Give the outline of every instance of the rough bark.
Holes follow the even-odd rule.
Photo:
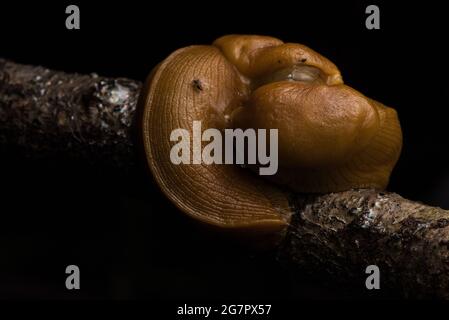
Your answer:
[[[135,161],[134,123],[137,100],[141,86],[141,82],[120,78],[115,79],[100,77],[96,74],[82,75],[52,71],[43,67],[22,65],[0,59],[0,144],[5,152],[17,152],[34,157],[45,157],[63,154],[94,163],[100,162],[126,168]]]
[[[291,201],[295,211],[285,239],[279,248],[279,256],[290,264],[314,272],[322,272],[342,281],[355,280],[360,281],[366,277],[364,270],[369,265],[377,265],[381,271],[382,286],[398,289],[408,296],[417,296],[449,298],[449,211],[428,206],[402,198],[397,194],[372,190],[352,190],[344,192],[321,195],[292,195]],[[26,155],[44,157],[56,153],[60,153],[94,162],[105,162],[122,167],[131,166],[135,163],[136,142],[133,122],[136,118],[136,105],[141,86],[141,82],[125,79],[112,79],[91,75],[68,74],[34,66],[24,66],[0,59],[0,145],[8,150],[13,149]]]
[[[308,271],[331,275],[333,279],[347,280],[351,279],[364,286],[366,277],[365,270],[368,265],[375,265],[379,267],[381,276],[381,289],[389,288],[400,292],[409,297],[429,297],[449,298],[449,211],[405,199],[394,193],[364,189],[321,195],[295,195],[292,200],[295,210],[288,232],[280,251],[281,257]]]

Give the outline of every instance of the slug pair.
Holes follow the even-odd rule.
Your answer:
[[[176,51],[158,65],[148,78],[140,107],[144,108],[143,119],[143,134],[146,157],[155,179],[169,199],[183,212],[205,223],[225,228],[244,230],[250,233],[269,235],[285,229],[292,213],[287,199],[288,192],[326,193],[358,188],[385,188],[392,170],[398,159],[402,144],[401,128],[395,111],[345,85],[338,69],[332,62],[304,45],[283,42],[275,38],[263,36],[228,35],[218,39],[211,45],[190,46]],[[192,134],[192,121],[201,121],[203,130],[209,128],[278,129],[279,168],[276,174],[263,179],[247,169],[234,165],[202,164],[185,164],[175,165],[170,161],[171,131],[182,127]]]

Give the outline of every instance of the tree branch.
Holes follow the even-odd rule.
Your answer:
[[[54,71],[36,66],[21,65],[0,59],[0,146],[33,157],[47,157],[59,153],[90,162],[107,164],[126,168],[135,162],[134,147],[136,143],[133,133],[137,101],[141,86],[141,82],[120,78],[115,79],[100,77],[95,74],[88,75],[70,74]]]
[[[365,270],[368,265],[376,265],[380,268],[382,288],[395,289],[410,297],[430,297],[449,298],[449,211],[405,199],[394,193],[366,189],[319,195],[296,195],[292,200],[295,210],[286,238],[280,251],[282,257],[310,271],[330,274],[334,279],[353,280],[363,287],[366,277]]]
[[[343,281],[364,281],[366,266],[374,264],[380,268],[382,286],[400,289],[405,295],[449,298],[449,212],[404,199],[397,194],[372,190],[353,190],[344,192],[321,195],[293,195],[291,201],[295,211],[284,240],[278,249],[280,258],[297,267],[314,272],[323,272]],[[0,59],[0,146],[4,152],[19,152],[27,156],[44,157],[57,153],[61,153],[95,163],[99,162],[121,167],[133,166],[136,160],[136,149],[138,145],[135,132],[136,108],[141,83],[133,80],[104,78],[93,74],[89,75],[69,74],[49,70],[41,67],[20,65]]]

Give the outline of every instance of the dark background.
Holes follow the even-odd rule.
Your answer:
[[[307,2],[261,2],[185,1],[181,4],[137,1],[114,2],[41,2],[3,1],[0,5],[0,56],[21,63],[40,65],[69,72],[88,73],[92,72],[111,77],[127,77],[143,81],[154,65],[178,48],[193,44],[208,44],[221,35],[235,33],[271,35],[286,41],[306,44],[336,63],[343,75],[345,82],[368,96],[398,110],[404,136],[403,151],[388,188],[408,198],[449,209],[449,150],[447,114],[449,99],[448,25],[444,9],[435,2],[408,3],[352,2],[311,4]],[[220,238],[196,225],[176,211],[153,184],[150,177],[137,170],[126,176],[66,160],[52,159],[33,161],[19,158],[12,154],[2,154],[0,162],[0,298],[163,298],[180,300],[260,299],[335,298],[366,298],[395,297],[390,292],[366,292],[364,285],[347,287],[284,271],[269,253],[254,253],[236,243]],[[65,290],[65,266],[76,263],[81,269],[81,291]],[[78,4],[81,12],[81,30],[65,30],[65,7],[70,4]],[[365,9],[368,4],[378,4],[381,15],[381,30],[367,30]]]

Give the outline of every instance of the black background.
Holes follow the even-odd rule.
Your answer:
[[[3,1],[0,5],[0,56],[21,63],[43,65],[53,69],[143,80],[154,65],[178,48],[193,44],[208,44],[221,35],[233,33],[271,35],[288,42],[299,42],[311,47],[337,64],[346,83],[368,96],[398,110],[404,136],[403,152],[391,179],[389,189],[409,198],[449,209],[449,152],[448,129],[449,86],[446,11],[436,2],[386,4],[375,0],[381,11],[381,30],[366,30],[365,25],[367,2],[318,3],[274,1],[270,2],[186,1],[182,3],[146,3],[142,1],[110,2],[39,2]],[[0,160],[0,298],[164,298],[182,301],[189,299],[241,299],[354,298],[391,297],[391,293],[365,291],[364,285],[345,287],[286,272],[267,254],[254,254],[237,244],[220,238],[196,225],[176,211],[147,176],[138,170],[125,177],[69,161],[29,161],[5,153]],[[65,290],[65,266],[76,263],[81,269],[81,291]],[[65,7],[70,4],[78,4],[81,11],[81,30],[65,29]]]

